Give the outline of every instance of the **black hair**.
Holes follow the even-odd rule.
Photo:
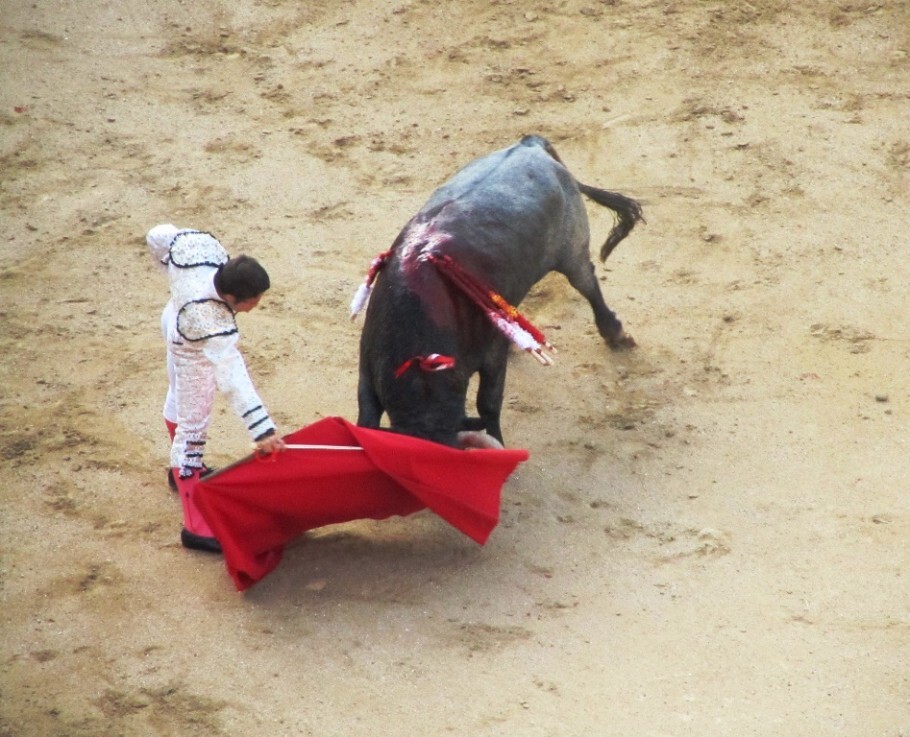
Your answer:
[[[231,259],[219,268],[215,276],[214,283],[218,292],[223,295],[230,295],[238,301],[245,301],[261,295],[270,288],[270,280],[266,271],[256,259],[245,255],[240,255]]]

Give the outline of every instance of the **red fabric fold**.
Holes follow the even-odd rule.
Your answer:
[[[222,546],[226,567],[238,590],[245,590],[268,574],[280,563],[285,545],[307,530],[357,519],[383,519],[429,509],[479,543],[484,544],[499,520],[501,488],[517,465],[529,457],[527,450],[460,450],[393,432],[360,428],[339,417],[328,417],[284,437],[288,444],[359,446],[364,450],[290,449],[265,459],[249,457],[196,483],[195,501]]]

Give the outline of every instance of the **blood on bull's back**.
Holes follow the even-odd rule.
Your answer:
[[[433,193],[421,210],[406,224],[389,250],[377,257],[351,311],[355,314],[370,297],[361,337],[358,395],[358,425],[378,428],[385,413],[392,430],[452,445],[483,445],[482,430],[502,443],[500,419],[510,341],[545,363],[550,361],[546,339],[516,308],[534,284],[552,270],[563,274],[591,305],[599,332],[611,348],[628,348],[635,344],[603,299],[589,252],[589,226],[581,193],[618,213],[618,221],[600,252],[603,260],[641,217],[640,205],[626,196],[578,183],[563,165],[550,144],[539,136],[527,136],[517,143],[471,162]],[[475,417],[466,416],[468,382],[474,373],[479,374]]]

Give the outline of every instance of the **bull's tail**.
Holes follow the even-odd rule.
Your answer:
[[[614,249],[628,234],[639,220],[644,221],[642,209],[638,202],[618,193],[585,185],[579,182],[578,185],[581,192],[598,204],[614,211],[618,217],[617,221],[600,250],[600,258],[602,262],[606,260]]]
[[[639,220],[644,221],[642,209],[638,202],[618,193],[593,187],[577,182],[580,191],[595,202],[616,212],[618,217],[617,221],[600,250],[600,258],[602,262],[606,260],[617,245],[628,235]],[[521,138],[521,143],[528,146],[533,145],[541,146],[554,160],[565,166],[551,143],[545,138],[535,135],[528,135]]]

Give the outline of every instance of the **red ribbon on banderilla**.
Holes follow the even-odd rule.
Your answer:
[[[428,249],[422,252],[417,259],[422,262],[431,263],[445,279],[478,306],[498,330],[519,348],[531,354],[543,365],[553,365],[553,359],[546,351],[557,353],[556,349],[528,319],[499,294],[491,289],[478,278],[464,269],[449,255],[434,253]],[[380,270],[385,266],[392,254],[391,248],[374,258],[364,281],[357,290],[350,307],[352,321],[365,306],[369,298],[373,283]],[[446,365],[437,365],[438,354],[431,354],[425,357],[417,356],[405,362],[396,372],[396,376],[400,376],[416,362],[424,371],[435,371],[453,367],[454,361]]]
[[[543,349],[556,353],[555,347],[549,343],[541,331],[531,324],[529,320],[498,293],[490,289],[479,279],[462,268],[451,256],[426,252],[420,255],[420,259],[434,264],[441,275],[473,301],[487,316],[497,329],[518,347],[534,356],[543,365],[553,365],[553,359]]]
[[[408,359],[397,368],[395,372],[395,377],[399,378],[415,364],[423,371],[432,372],[452,369],[455,365],[455,358],[448,356],[435,353],[426,356],[415,356]]]
[[[379,254],[372,261],[368,273],[356,292],[352,300],[350,307],[350,318],[353,321],[366,305],[369,300],[373,284],[379,271],[385,266],[392,253],[392,248]]]

